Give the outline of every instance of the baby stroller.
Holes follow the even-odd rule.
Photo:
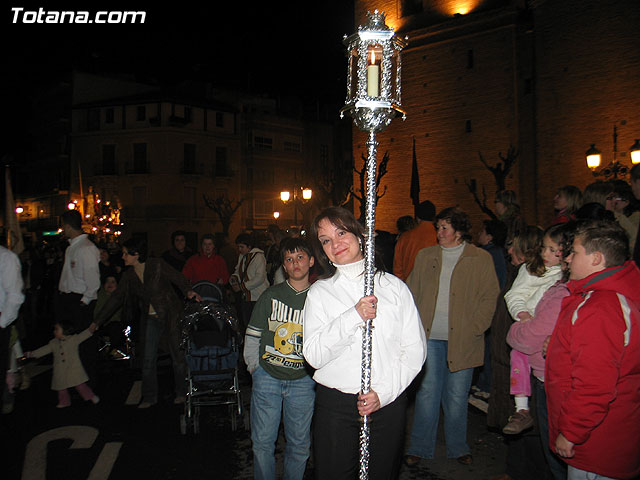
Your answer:
[[[237,319],[224,304],[222,290],[215,284],[205,281],[196,283],[193,288],[203,299],[201,303],[191,302],[187,304],[182,324],[182,347],[185,351],[187,367],[187,389],[184,411],[180,419],[181,434],[191,431],[196,435],[199,431],[200,407],[227,405],[231,419],[231,426],[233,431],[237,430],[238,420],[245,418],[238,378],[238,365],[241,341]]]

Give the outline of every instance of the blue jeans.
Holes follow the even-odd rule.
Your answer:
[[[163,334],[167,333],[169,352],[171,356],[174,375],[174,380],[176,396],[184,396],[186,393],[186,361],[183,353],[180,349],[179,344],[178,332],[174,330],[167,331],[166,321],[158,316],[152,315],[146,316],[144,338],[145,338],[143,355],[142,376],[142,396],[144,401],[154,404],[158,401],[157,354],[159,345]]]
[[[568,475],[567,480],[616,480],[610,477],[607,477],[594,473],[581,470],[571,466],[568,466]]]
[[[473,372],[473,368],[466,369],[451,373],[448,368],[447,359],[448,341],[436,340],[428,340],[427,350],[428,352],[424,375],[417,393],[414,417],[409,446],[407,454],[427,458],[433,458],[435,451],[440,410],[441,404],[444,412],[444,426],[447,458],[457,458],[471,452],[466,440],[467,432],[467,416],[468,398]]]
[[[544,454],[553,476],[555,480],[566,480],[567,476],[567,465],[550,449],[549,442],[548,412],[546,400],[545,383],[536,378],[534,382],[536,393],[536,409],[541,442]]]
[[[251,403],[251,434],[254,458],[254,479],[275,480],[275,449],[281,417],[283,417],[286,444],[284,462],[284,480],[299,480],[303,478],[310,449],[310,426],[313,415],[315,396],[315,382],[308,376],[295,380],[280,380],[273,377],[259,366],[252,374],[253,381]]]

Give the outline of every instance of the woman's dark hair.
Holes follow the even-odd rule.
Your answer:
[[[605,208],[604,204],[597,202],[590,202],[585,204],[577,210],[575,214],[577,220],[585,220],[589,219],[598,220],[604,220],[615,221],[615,217],[613,213]]]
[[[322,247],[318,238],[318,233],[319,223],[325,219],[338,228],[353,234],[360,242],[362,251],[365,241],[365,235],[364,228],[357,220],[351,212],[341,207],[328,207],[317,215],[311,225],[310,230],[309,238],[315,253],[315,259],[317,263],[322,271],[319,278],[327,278],[331,277],[335,274],[336,268],[329,260]],[[381,256],[376,253],[375,257],[376,261],[376,268],[379,272],[384,270],[381,260]]]
[[[182,230],[177,230],[171,233],[171,246],[174,246],[176,237],[181,236],[185,237],[187,236],[186,231]]]
[[[250,248],[254,246],[254,243],[252,235],[248,233],[240,233],[236,238],[235,243],[238,244],[242,244],[246,245]]]
[[[487,234],[492,236],[492,240],[493,244],[500,247],[504,247],[506,242],[507,236],[507,227],[503,221],[492,219],[487,219],[483,221],[484,229]]]
[[[458,207],[448,207],[437,214],[434,220],[434,226],[437,226],[438,221],[443,220],[451,224],[452,228],[457,232],[461,234],[461,239],[467,241],[471,241],[472,238],[470,234],[471,227],[471,223],[468,215]]]
[[[557,242],[561,247],[561,256],[562,262],[566,263],[567,257],[571,254],[577,223],[574,219],[568,222],[556,225],[559,229],[554,233],[561,236],[560,242]],[[562,275],[561,281],[565,283],[569,280],[570,270],[565,268]]]
[[[627,201],[628,203],[623,210],[623,214],[628,217],[632,214],[639,209],[638,201],[633,194],[632,187],[626,182],[622,180],[618,182],[614,183],[614,192],[617,197],[624,201]]]
[[[606,200],[609,195],[614,192],[614,185],[610,182],[597,181],[588,185],[585,189],[583,195],[583,205],[594,202],[600,203],[602,206],[606,206]]]
[[[122,246],[127,249],[127,252],[132,255],[138,255],[138,261],[143,264],[146,261],[148,253],[147,244],[145,240],[141,238],[134,237],[124,242]]]
[[[546,270],[544,263],[541,257],[541,248],[543,237],[543,230],[536,226],[526,226],[520,233],[513,238],[512,246],[515,253],[522,256],[527,265],[527,269],[533,276],[542,276]]]

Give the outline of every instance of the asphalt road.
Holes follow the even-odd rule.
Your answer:
[[[252,459],[249,432],[242,427],[233,432],[227,407],[207,407],[202,409],[199,434],[181,434],[180,423],[181,406],[174,405],[170,388],[171,376],[168,366],[160,366],[160,402],[152,408],[141,410],[135,405],[139,399],[139,372],[124,362],[108,362],[103,365],[95,390],[102,400],[96,405],[83,401],[76,393],[72,392],[72,406],[65,409],[56,409],[57,394],[50,390],[51,372],[47,365],[34,362],[28,366],[35,375],[30,388],[17,393],[14,412],[0,416],[0,438],[2,442],[2,457],[9,460],[0,476],[5,480],[21,479],[25,480],[62,479],[68,480],[145,479],[252,479]],[[400,479],[488,479],[503,472],[506,449],[501,436],[486,430],[485,414],[470,406],[469,417],[469,440],[475,464],[463,467],[453,459],[445,459],[442,431],[435,460],[423,460],[417,467],[402,467]],[[284,441],[281,434],[276,451],[281,469]],[[250,387],[246,379],[242,383],[244,403],[248,403]],[[311,458],[305,478],[313,478],[313,462]]]

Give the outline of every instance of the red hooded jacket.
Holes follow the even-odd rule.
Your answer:
[[[548,348],[546,363],[545,382],[549,415],[550,446],[555,451],[556,438],[561,433],[574,444],[575,457],[563,459],[570,465],[579,469],[614,478],[635,478],[640,472],[640,272],[634,263],[630,261],[621,266],[611,267],[580,280],[567,283],[571,294],[563,300],[562,309]]]

